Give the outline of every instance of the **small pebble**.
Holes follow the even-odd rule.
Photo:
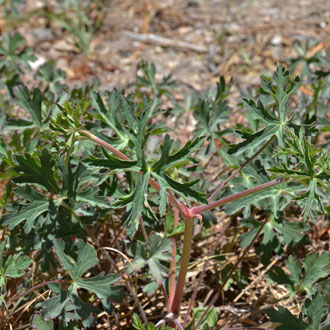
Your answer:
[[[276,46],[281,44],[282,42],[282,37],[279,35],[275,35],[271,40],[272,45]]]

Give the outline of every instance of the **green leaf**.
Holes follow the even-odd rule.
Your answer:
[[[242,102],[245,107],[251,112],[253,119],[260,119],[266,123],[269,124],[275,124],[279,122],[278,118],[274,116],[271,112],[265,109],[261,101],[259,101],[257,105],[254,101],[254,100],[243,99]]]
[[[28,128],[34,126],[33,122],[27,120],[21,119],[15,119],[11,118],[7,120],[6,125],[6,129],[11,130],[19,130]]]
[[[311,210],[311,208],[315,200],[315,192],[317,184],[317,179],[314,178],[310,183],[310,185],[308,191],[306,203],[304,210],[304,219],[305,221],[310,214]]]
[[[276,229],[277,230],[279,234],[283,235],[283,236],[285,243],[289,245],[292,242],[297,242],[301,241],[304,236],[303,233],[304,232],[308,231],[309,227],[306,225],[300,222],[287,222],[283,221],[282,223],[278,223],[274,221],[272,224],[275,230]]]
[[[45,319],[53,319],[57,317],[61,314],[62,311],[68,303],[70,298],[70,294],[68,290],[60,290],[59,294],[55,296],[50,298],[43,303],[42,306],[44,309],[43,313],[42,313]]]
[[[71,255],[64,253],[65,245],[63,240],[54,240],[55,251],[62,265],[69,273],[72,279],[70,287],[64,291],[60,289],[60,284],[50,285],[51,290],[57,294],[41,305],[44,309],[43,314],[45,318],[53,318],[57,317],[61,314],[68,316],[67,313],[71,313],[71,320],[73,315],[75,319],[81,320],[85,327],[91,327],[94,321],[91,313],[99,313],[99,309],[89,303],[85,303],[78,295],[78,289],[83,288],[96,294],[101,300],[105,309],[109,311],[110,306],[108,300],[117,302],[121,302],[125,295],[121,286],[111,286],[119,281],[120,277],[115,275],[110,274],[106,275],[102,272],[93,277],[83,278],[82,275],[87,271],[94,267],[98,262],[95,249],[91,245],[87,244],[80,240],[77,240],[71,249]],[[77,251],[74,253],[75,247]]]
[[[199,330],[203,330],[207,326],[209,327],[206,329],[213,329],[217,324],[219,312],[213,307],[211,307],[208,311],[203,320],[201,324],[197,329]],[[197,307],[193,309],[193,319],[195,324],[197,324],[204,313],[207,307]]]
[[[135,255],[133,262],[134,267],[138,270],[142,269],[146,265],[148,268],[150,273],[157,283],[159,285],[163,283],[164,277],[168,277],[168,268],[161,262],[169,262],[171,258],[171,252],[173,244],[172,239],[163,238],[156,234],[152,234],[149,239],[149,242],[145,243],[138,241],[137,244],[136,249],[133,254]]]
[[[330,269],[330,254],[326,252],[322,252],[321,254],[308,254],[304,262],[304,266],[305,274],[301,284],[305,289],[310,294],[314,284],[320,279],[329,275]]]
[[[293,285],[293,281],[290,278],[284,271],[281,267],[277,266],[274,266],[272,271],[271,272],[267,274],[267,278],[271,280],[274,283],[280,284],[284,284]]]
[[[308,297],[311,297],[314,292],[316,288],[315,285],[320,279],[324,278],[329,275],[330,269],[330,253],[324,252],[320,254],[308,254],[306,258],[303,262],[296,260],[293,256],[289,256],[288,262],[286,264],[288,271],[289,269],[290,275],[284,280],[288,283],[283,282],[284,278],[277,270],[277,274],[272,271],[269,276],[272,280],[278,283],[284,284],[288,284],[291,289],[292,294],[297,291],[306,291]]]
[[[241,223],[244,227],[252,228],[252,229],[240,235],[239,239],[241,248],[245,248],[246,247],[251,243],[259,229],[262,225],[262,223],[258,221],[251,217],[248,218],[250,219],[242,220]],[[261,233],[259,234],[262,234],[262,230]]]
[[[123,128],[120,122],[117,118],[117,112],[119,108],[121,97],[119,93],[115,90],[110,93],[109,92],[106,94],[108,101],[109,106],[109,110],[107,110],[99,93],[94,92],[91,94],[92,104],[100,116],[100,119],[108,125],[118,136],[118,137],[122,137],[122,132]]]
[[[164,330],[170,330],[174,329],[166,326],[167,325],[163,325],[159,328],[156,328],[154,324],[150,322],[146,325],[142,323],[137,314],[133,314],[133,324],[132,324],[135,329],[140,330],[157,330],[155,329]]]
[[[30,231],[33,223],[38,217],[49,209],[50,203],[48,200],[33,200],[30,204],[22,206],[12,213],[3,215],[1,221],[3,226],[8,226],[9,230],[11,230],[25,220],[28,222],[26,226],[30,230],[26,230],[26,234]]]
[[[175,191],[181,195],[197,202],[200,202],[204,204],[207,204],[207,199],[203,196],[205,196],[205,194],[197,191],[190,188],[190,186],[194,185],[197,181],[196,180],[191,182],[185,183],[180,183],[172,179],[168,176],[165,173],[161,175],[157,175],[155,172],[151,172],[153,176],[155,176],[160,186],[165,188],[169,188]]]
[[[80,202],[87,203],[92,206],[102,208],[108,208],[110,205],[106,198],[102,196],[98,196],[98,189],[95,187],[94,189],[90,189],[83,191],[78,192],[75,197],[75,201]]]
[[[302,311],[299,316],[299,318],[294,317],[288,310],[282,307],[278,307],[278,311],[274,309],[269,310],[266,312],[272,322],[280,323],[282,324],[274,329],[279,330],[292,330],[290,329],[299,330],[329,330],[330,323],[329,316],[329,309],[330,297],[328,288],[320,288],[319,292],[318,292],[310,298],[306,299],[303,306]]]
[[[2,56],[0,60],[0,69],[4,69],[2,68],[5,67],[10,71],[16,71],[21,72],[20,65],[21,64],[28,68],[30,68],[29,62],[36,60],[36,57],[32,54],[31,49],[23,47],[25,40],[20,34],[16,32],[17,33],[11,34],[4,34],[1,42],[0,43],[0,53]]]
[[[328,288],[322,292],[318,292],[310,299],[306,299],[304,305],[303,312],[307,315],[309,323],[310,324],[309,329],[314,330],[329,330],[330,325],[329,318],[329,305],[330,301],[329,297],[329,288]],[[324,320],[324,322],[321,321]]]
[[[139,222],[139,218],[141,214],[144,203],[146,199],[146,194],[149,182],[150,172],[145,172],[147,173],[142,174],[139,179],[136,186],[132,197],[131,206],[130,210],[127,213],[124,219],[124,226],[129,227],[129,237],[133,237],[135,233],[138,228]]]
[[[276,71],[274,75],[274,79],[277,85],[275,94],[279,109],[281,123],[286,121],[287,104],[290,96],[298,89],[300,85],[300,80],[297,76],[294,81],[291,82],[289,76],[289,71],[285,70],[285,68],[279,64]],[[274,94],[274,89],[272,91]]]
[[[54,245],[56,253],[61,263],[66,270],[68,270],[73,280],[73,288],[77,289],[80,288],[84,288],[95,293],[100,299],[105,300],[110,297],[113,301],[120,302],[124,296],[121,286],[113,287],[109,286],[116,283],[121,277],[110,274],[105,276],[103,271],[95,277],[87,278],[82,278],[82,275],[88,270],[95,266],[98,262],[95,249],[90,244],[86,244],[79,240],[76,244],[77,246],[77,259],[75,260],[64,253],[64,249],[65,245],[63,240],[55,240]]]
[[[86,159],[85,159],[84,163],[88,164],[89,165],[97,167],[108,168],[112,170],[121,169],[128,169],[134,167],[137,163],[137,161],[128,161],[122,160],[118,158],[108,154],[106,154],[107,159],[100,159],[92,156]]]
[[[276,330],[307,330],[308,328],[308,324],[307,324],[300,318],[298,319],[293,316],[290,312],[290,311],[285,308],[282,307],[278,307],[278,310],[273,309],[273,308],[269,310],[265,313],[270,317],[271,322],[276,323],[280,323],[281,325],[277,327],[276,326]]]
[[[263,190],[239,199],[227,204],[223,207],[226,213],[231,214],[233,214],[243,208],[248,207],[252,205],[258,205],[258,203],[266,198],[270,198],[271,197],[276,193],[277,189],[276,187],[271,187],[266,190]]]
[[[13,278],[17,278],[22,276],[25,274],[25,270],[31,265],[32,261],[29,257],[20,254],[16,254],[8,257],[4,265],[4,276],[6,277]]]
[[[84,288],[95,293],[100,299],[104,300],[110,297],[112,301],[119,303],[123,300],[125,294],[122,287],[118,286],[109,286],[112,284],[116,284],[120,280],[120,276],[109,274],[104,276],[104,272],[101,273],[94,277],[86,279],[77,279],[75,282],[75,287],[80,288]]]
[[[70,257],[65,254],[64,251],[65,244],[63,240],[55,240],[54,245],[57,255],[63,267],[68,270],[73,279],[74,280],[79,279],[82,275],[85,272],[96,265],[98,262],[95,249],[91,245],[82,243],[83,242],[79,241],[78,246],[78,257],[76,262]]]
[[[293,286],[299,284],[302,271],[302,267],[299,261],[292,256],[289,256],[288,261],[286,264],[287,267],[290,273],[291,282],[293,283]]]
[[[152,171],[159,173],[165,171],[174,166],[186,160],[188,155],[195,151],[199,149],[204,140],[204,137],[194,139],[191,141],[189,141],[184,145],[185,146],[173,154],[169,155],[172,144],[173,146],[173,142],[168,135],[166,135],[162,147],[162,152],[160,160],[155,163],[152,167]]]
[[[16,183],[24,184],[28,184],[32,183],[37,184],[45,188],[56,195],[61,191],[57,184],[54,174],[53,167],[55,163],[47,149],[44,149],[40,158],[40,162],[36,157],[34,157],[29,154],[15,156],[19,166],[14,167],[15,171],[20,172],[20,176],[15,177],[13,180]]]
[[[15,102],[25,110],[29,112],[33,119],[35,124],[39,127],[42,127],[42,110],[41,106],[42,100],[42,96],[40,91],[39,88],[34,89],[32,99],[30,96],[28,88],[25,86],[18,86],[15,94],[17,98]]]
[[[32,327],[33,329],[42,330],[53,330],[54,328],[54,324],[52,320],[49,320],[47,321],[39,315],[35,315],[33,316]]]
[[[17,278],[22,276],[25,274],[25,270],[32,264],[32,260],[26,256],[22,255],[20,253],[8,256],[4,263],[4,254],[5,242],[0,243],[0,244],[0,291],[3,292],[6,284],[6,278]]]
[[[266,140],[277,133],[280,128],[281,127],[277,124],[268,124],[265,128],[261,130],[256,133],[247,135],[248,134],[244,134],[245,141],[239,143],[235,145],[232,145],[228,151],[230,155],[231,154],[235,153],[236,156],[240,155],[247,150],[252,148],[256,148],[258,146]]]

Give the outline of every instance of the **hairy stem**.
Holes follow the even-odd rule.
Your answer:
[[[177,249],[176,244],[176,240],[174,239],[173,241],[172,258],[170,265],[170,277],[169,281],[170,285],[169,290],[169,294],[168,307],[169,309],[172,304],[173,300],[175,291],[175,279],[176,259]],[[179,213],[178,209],[174,208],[173,212],[174,214],[174,223],[173,227],[175,228],[178,226],[179,220]]]
[[[211,203],[207,205],[203,205],[195,207],[193,207],[190,211],[192,216],[196,216],[205,212],[213,209],[217,207],[222,206],[229,203],[252,194],[271,187],[281,183],[283,182],[283,179],[276,179],[260,185],[243,191],[227,197],[225,197],[221,199]]]
[[[184,328],[188,320],[189,315],[197,295],[197,293],[204,275],[207,269],[210,259],[208,258],[204,263],[202,272],[200,273],[191,298],[184,319],[183,326]],[[209,253],[209,257],[210,257],[214,254],[215,250],[219,243],[221,238],[227,227],[227,225],[221,229],[221,231],[212,247],[210,252]]]
[[[179,274],[178,278],[175,292],[172,304],[170,308],[170,312],[174,313],[175,315],[179,314],[182,299],[186,276],[188,268],[191,246],[193,231],[194,218],[187,218],[185,222],[185,227],[184,238],[183,249],[180,268]]]
[[[120,158],[124,160],[130,161],[130,159],[125,155],[115,148],[103,140],[97,137],[93,134],[88,131],[84,130],[79,130],[81,131],[79,132],[88,137],[95,142],[101,145],[107,149],[111,151]]]

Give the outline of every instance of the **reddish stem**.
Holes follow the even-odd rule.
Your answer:
[[[130,159],[118,150],[103,140],[97,137],[93,134],[88,131],[84,130],[80,130],[80,132],[88,137],[92,140],[103,146],[107,149],[111,151],[115,154],[120,158],[124,160],[130,161]]]
[[[183,248],[180,269],[178,279],[172,304],[170,308],[170,312],[174,313],[175,315],[179,314],[182,299],[186,276],[189,264],[189,260],[193,233],[193,228],[194,218],[185,218],[185,222],[184,243]]]
[[[282,180],[284,179],[276,179],[260,185],[243,191],[230,196],[225,197],[221,199],[206,205],[197,206],[190,209],[190,213],[192,216],[196,216],[215,208],[229,203],[234,201],[265,189],[276,185],[284,181]]]
[[[173,300],[175,291],[175,277],[176,259],[177,249],[176,245],[176,241],[174,238],[173,240],[172,259],[170,265],[170,281],[169,279],[170,284],[169,293],[170,291],[168,303],[168,307],[169,309],[172,304]],[[179,220],[179,213],[178,209],[174,208],[173,212],[174,214],[174,223],[173,227],[174,229],[178,226]]]
[[[184,318],[183,326],[184,328],[186,324],[191,310],[197,295],[198,289],[199,288],[204,275],[207,269],[209,262],[210,259],[207,259],[204,264],[202,272],[199,275],[197,283],[195,286],[192,296],[190,300],[189,305]],[[208,256],[210,257],[214,254],[215,250],[218,245],[227,226],[224,226],[221,231],[211,249]]]

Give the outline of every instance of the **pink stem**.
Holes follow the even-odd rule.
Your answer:
[[[207,259],[204,264],[202,272],[199,275],[197,283],[195,286],[192,296],[190,300],[188,308],[185,314],[183,325],[184,328],[186,324],[191,310],[195,300],[198,292],[198,288],[199,288],[204,275],[207,269],[209,263],[209,259]],[[209,253],[209,257],[211,257],[214,253],[215,250],[219,243],[226,228],[225,226],[224,226],[221,231],[212,247],[210,252]]]
[[[172,259],[170,265],[170,281],[169,279],[170,285],[170,291],[169,289],[170,294],[168,302],[168,307],[169,309],[172,304],[173,300],[175,291],[175,275],[176,261],[177,249],[176,245],[176,241],[174,238],[173,240]],[[174,223],[173,228],[175,228],[178,226],[179,220],[179,213],[178,209],[174,208],[173,212],[174,214]]]
[[[196,216],[215,208],[229,203],[251,194],[255,193],[283,182],[283,179],[276,179],[271,181],[252,188],[243,191],[227,197],[225,197],[221,199],[207,205],[203,205],[195,207],[193,207],[190,211],[191,216]]]
[[[174,313],[177,317],[178,313],[179,315],[185,282],[186,275],[188,270],[191,245],[193,233],[194,216],[193,218],[185,218],[185,226],[184,239],[182,255],[180,269],[176,287],[174,296],[172,304],[170,308],[170,312]]]

